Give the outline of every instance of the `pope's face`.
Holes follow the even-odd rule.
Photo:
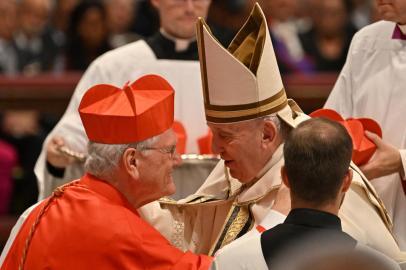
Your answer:
[[[378,11],[382,19],[391,21],[396,22],[400,24],[406,24],[406,0],[376,0],[377,6]]]
[[[195,37],[195,32],[196,22],[199,16],[200,17],[206,18],[211,1],[212,0],[152,0],[152,4],[156,7],[158,11],[160,16],[161,26],[164,30],[174,37],[186,39],[190,39]]]
[[[248,183],[252,181],[264,166],[266,162],[264,159],[262,142],[263,132],[263,122],[258,120],[229,124],[216,124],[210,123],[208,124],[213,134],[212,149],[214,153],[219,154],[224,161],[225,166],[229,168],[231,176],[243,183]]]
[[[137,165],[139,173],[139,176],[143,184],[150,192],[150,197],[154,197],[156,199],[175,193],[176,189],[173,180],[172,174],[174,166],[179,165],[179,157],[176,152],[170,153],[171,149],[176,148],[176,136],[172,129],[170,129],[162,134],[157,142],[156,142],[148,149],[141,151],[141,155]]]

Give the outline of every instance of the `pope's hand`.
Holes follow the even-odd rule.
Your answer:
[[[287,216],[291,209],[290,189],[289,191],[289,189],[283,182],[278,190],[272,209],[281,213]]]
[[[365,134],[372,142],[376,144],[377,148],[372,158],[364,165],[359,167],[367,178],[371,180],[379,177],[403,171],[402,162],[399,150],[391,145],[384,142],[380,137],[373,133],[366,131]]]
[[[69,165],[75,162],[75,158],[68,156],[64,154],[60,151],[57,149],[65,145],[65,141],[62,138],[58,137],[54,137],[47,143],[46,147],[47,161],[53,166],[59,168],[65,168]]]

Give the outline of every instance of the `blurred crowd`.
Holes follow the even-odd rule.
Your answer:
[[[42,72],[84,71],[96,57],[111,49],[150,35],[159,27],[158,17],[148,0],[1,0],[0,4],[0,74],[21,74],[30,75]],[[343,65],[352,35],[359,29],[378,18],[371,0],[259,0],[268,18],[275,49],[282,73],[339,71]],[[208,19],[209,23],[217,27],[220,40],[225,46],[240,26],[255,1],[251,0],[213,0]]]
[[[84,71],[95,58],[109,50],[152,35],[159,27],[159,17],[149,0],[0,0],[0,75],[34,75],[42,72],[61,73],[68,71]],[[258,0],[267,16],[270,31],[280,70],[282,74],[296,73],[339,72],[344,64],[352,36],[358,29],[379,19],[372,0]],[[33,168],[41,149],[42,142],[57,120],[51,116],[45,116],[33,111],[9,111],[0,113],[0,156],[7,156],[0,165],[0,174],[10,179],[9,171],[1,169],[12,167],[13,193],[9,194],[10,186],[0,186],[0,198],[7,202],[12,195],[10,207],[0,202],[0,214],[19,214],[26,208],[37,201],[37,186]],[[207,22],[222,44],[227,46],[244,21],[256,0],[212,0]],[[10,182],[0,181],[0,185],[10,185]]]

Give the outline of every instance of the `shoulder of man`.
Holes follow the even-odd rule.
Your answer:
[[[213,263],[213,269],[231,270],[238,269],[268,269],[266,262],[262,253],[261,244],[261,235],[258,233],[252,234],[248,237],[243,238],[238,241],[233,242],[221,249],[216,253],[214,262]]]
[[[141,40],[136,41],[115,49],[109,51],[98,57],[95,61],[95,63],[102,64],[106,63],[106,62],[110,63],[119,62],[121,63],[127,60],[135,61],[135,65],[138,61],[151,58],[152,59],[156,59],[156,58],[152,50],[145,41],[146,40],[141,39]]]
[[[353,39],[353,43],[358,44],[361,46],[365,47],[366,43],[365,42],[369,43],[373,40],[386,39],[391,36],[394,30],[395,24],[394,22],[386,21],[382,20],[366,26],[361,29],[354,35]]]
[[[373,269],[380,269],[384,270],[385,269],[392,270],[401,269],[398,263],[391,258],[384,254],[378,251],[360,243],[357,243],[354,250],[354,254],[358,256],[359,256],[360,259],[364,258],[370,265],[376,267]]]

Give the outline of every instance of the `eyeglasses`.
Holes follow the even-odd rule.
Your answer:
[[[159,148],[153,147],[144,147],[141,149],[140,149],[141,151],[146,150],[155,150],[160,152],[164,154],[169,154],[172,159],[175,156],[176,152],[176,145],[172,145],[168,146]]]

